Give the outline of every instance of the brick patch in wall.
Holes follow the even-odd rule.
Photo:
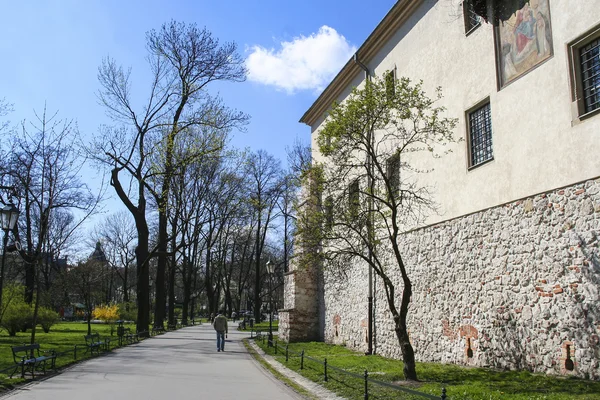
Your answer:
[[[574,343],[571,341],[565,341],[561,346],[560,369],[561,374],[572,374],[576,367],[576,364],[574,358],[575,351],[574,347]]]

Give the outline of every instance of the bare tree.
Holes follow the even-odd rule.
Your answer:
[[[296,139],[291,147],[286,147],[286,151],[289,168],[289,175],[299,181],[310,169],[311,165],[311,157],[312,157],[310,145],[297,138]],[[293,182],[297,185],[300,186],[300,182]]]
[[[0,117],[4,117],[5,116],[11,111],[12,111],[12,105],[7,102],[6,99],[2,98],[1,100],[0,98]],[[3,121],[5,122],[0,121],[0,133],[1,133],[8,127],[9,123],[9,121]]]
[[[25,300],[30,304],[36,292],[31,342],[35,341],[35,328],[41,293],[41,273],[45,275],[45,291],[50,287],[50,267],[69,243],[76,231],[87,218],[94,213],[99,202],[100,195],[94,196],[88,186],[80,180],[80,172],[86,160],[78,152],[75,146],[77,131],[75,124],[71,121],[61,121],[56,119],[56,114],[48,115],[44,107],[44,112],[38,116],[35,123],[22,122],[20,131],[16,132],[9,152],[10,156],[2,160],[0,167],[2,182],[14,188],[14,193],[18,199],[21,215],[15,235],[16,240],[22,245],[19,252],[24,261],[25,269]],[[76,220],[73,213],[77,209],[79,216]]]
[[[101,241],[108,265],[121,282],[123,296],[122,301],[128,306],[130,299],[130,292],[132,285],[130,278],[133,269],[135,271],[135,252],[136,230],[131,217],[126,211],[121,211],[108,216],[95,227],[92,237],[95,241]]]
[[[261,321],[261,303],[262,277],[261,270],[263,266],[261,259],[268,230],[271,228],[275,217],[274,211],[276,207],[281,191],[283,179],[282,172],[279,161],[261,149],[249,156],[246,169],[247,179],[247,192],[252,209],[256,216],[255,245],[254,253],[255,259],[254,310],[254,315],[257,321]]]
[[[104,162],[111,166],[111,185],[134,218],[138,232],[138,245],[136,249],[138,272],[137,294],[138,300],[138,331],[146,331],[149,320],[149,273],[148,264],[151,256],[157,254],[156,299],[155,325],[162,325],[165,313],[165,271],[168,254],[168,205],[173,177],[181,169],[175,164],[190,162],[205,155],[206,148],[187,154],[188,158],[176,162],[174,151],[178,138],[184,134],[201,135],[208,129],[210,133],[215,130],[226,131],[242,126],[248,119],[245,114],[227,108],[219,97],[211,96],[206,89],[210,83],[217,81],[241,81],[245,79],[245,67],[234,43],[221,44],[205,29],[173,21],[162,26],[158,31],[152,30],[147,35],[148,58],[152,73],[148,98],[140,112],[135,111],[130,94],[130,73],[117,66],[113,60],[107,58],[99,70],[99,80],[102,86],[99,96],[100,100],[114,120],[128,127],[110,131],[110,137],[96,141]],[[156,249],[150,249],[147,215],[147,196],[148,192],[157,203],[158,221],[158,237]],[[136,188],[131,192],[121,183],[129,180]]]
[[[105,277],[106,271],[102,263],[92,260],[88,260],[81,263],[67,271],[64,277],[64,283],[65,287],[77,300],[85,305],[88,330],[88,335],[91,334],[91,322],[92,312],[96,304],[102,301],[103,293],[101,289],[101,284]]]

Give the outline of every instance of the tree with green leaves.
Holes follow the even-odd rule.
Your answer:
[[[318,149],[323,158],[321,163],[314,162],[310,176],[312,180],[312,193],[316,193],[316,205],[306,207],[307,213],[298,227],[304,249],[318,244],[320,248],[309,262],[319,262],[335,276],[335,271],[347,271],[353,263],[364,262],[381,279],[388,307],[394,322],[394,328],[404,361],[404,375],[407,380],[417,380],[414,351],[409,338],[407,320],[412,291],[412,286],[403,252],[403,231],[423,224],[426,218],[437,210],[431,188],[424,184],[420,177],[431,170],[430,155],[436,158],[449,151],[449,144],[456,142],[452,134],[457,120],[444,117],[445,108],[435,105],[441,94],[439,88],[434,99],[427,96],[421,83],[412,83],[408,78],[392,79],[388,74],[368,80],[362,89],[355,88],[344,102],[334,104],[317,136]]]

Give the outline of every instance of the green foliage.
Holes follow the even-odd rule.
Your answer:
[[[422,82],[412,83],[407,77],[394,81],[376,76],[361,88],[355,88],[344,102],[334,104],[317,136],[319,151],[325,158],[321,165],[315,165],[310,177],[311,183],[319,193],[319,201],[326,199],[330,207],[315,206],[308,209],[307,221],[316,224],[327,220],[334,229],[323,233],[324,247],[337,249],[345,257],[340,264],[347,265],[349,256],[364,258],[367,251],[382,245],[391,250],[400,230],[413,228],[423,222],[428,215],[437,211],[432,188],[426,187],[419,178],[420,174],[431,172],[436,165],[427,155],[434,159],[452,151],[450,144],[457,142],[453,133],[457,119],[444,117],[445,108],[435,104],[442,96],[439,87],[434,98],[427,97]],[[352,202],[348,202],[349,186],[352,182],[358,183],[358,193]],[[313,226],[304,230],[317,235],[323,234]],[[322,215],[328,208],[332,215]],[[394,171],[390,170],[390,165],[394,165]]]
[[[38,324],[42,326],[42,328],[45,333],[49,333],[52,326],[59,321],[59,314],[49,308],[41,307],[38,310],[38,314],[37,318]]]
[[[32,322],[33,310],[29,304],[25,303],[24,299],[25,291],[25,286],[18,284],[9,284],[3,288],[2,299],[2,305],[0,326],[8,331],[10,336],[15,336],[17,332],[24,330],[28,323]]]
[[[437,208],[433,193],[436,189],[427,185],[421,174],[431,172],[437,165],[435,159],[451,151],[451,144],[457,142],[453,135],[457,119],[445,117],[445,108],[435,104],[442,98],[439,87],[432,99],[425,93],[422,82],[413,83],[407,78],[393,79],[388,74],[365,81],[363,88],[355,88],[343,102],[334,104],[317,134],[317,144],[323,158],[319,173],[312,177],[315,187],[322,190],[316,194],[311,193],[305,204],[302,251],[308,254],[307,263],[324,268],[344,279],[348,268],[359,262],[365,262],[383,281],[388,308],[394,320],[400,346],[404,351],[407,379],[416,380],[413,355],[406,326],[412,287],[403,258],[402,232],[422,225]],[[401,295],[397,297],[393,276],[402,277]],[[314,264],[314,254],[318,254],[320,264]]]
[[[33,315],[33,308],[22,300],[14,299],[7,307],[4,312],[0,325],[7,330],[10,336],[16,336],[17,332],[24,330],[28,323],[31,323]]]
[[[126,303],[121,303],[118,305],[119,313],[119,318],[122,320],[127,321],[131,321],[136,322],[137,320],[137,306],[135,302],[130,302]]]

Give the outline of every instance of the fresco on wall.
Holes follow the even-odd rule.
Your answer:
[[[504,86],[527,72],[552,56],[553,52],[549,4],[549,0],[530,0],[508,20],[500,23],[496,30],[497,50],[500,88]]]

